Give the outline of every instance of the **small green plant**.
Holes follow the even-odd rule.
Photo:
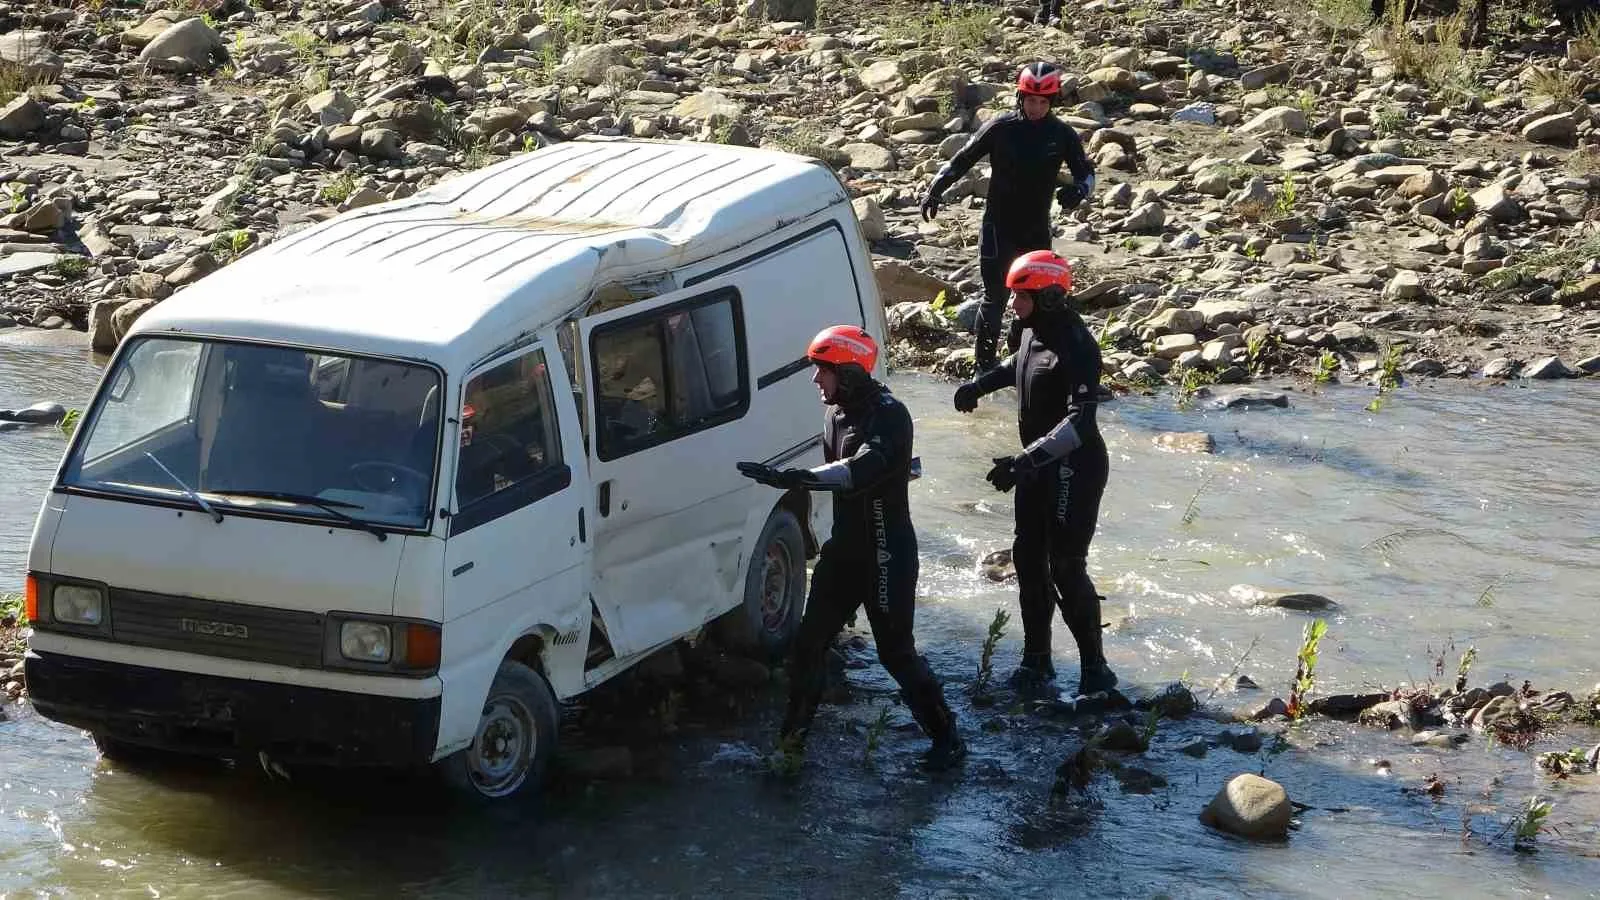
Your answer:
[[[876,753],[887,730],[889,721],[889,708],[885,706],[880,708],[878,715],[867,731],[866,738],[866,745],[863,763],[869,769],[874,766]]]
[[[214,256],[224,263],[231,261],[241,255],[250,245],[253,235],[246,229],[236,229],[218,235],[212,240],[211,251]]]
[[[982,695],[986,690],[992,678],[994,652],[1005,631],[1005,627],[1009,620],[1009,613],[1002,608],[997,610],[989,625],[982,649],[977,677],[972,690],[973,695]]]
[[[1458,663],[1455,689],[1457,693],[1465,692],[1469,673],[1477,655],[1477,647],[1469,646],[1463,653]]]
[[[530,133],[523,136],[521,144],[521,148],[524,153],[532,152],[538,149],[538,142],[534,135]]]
[[[1367,407],[1368,411],[1376,413],[1383,408],[1385,397],[1400,386],[1402,380],[1399,369],[1402,356],[1402,348],[1397,344],[1390,343],[1385,346],[1379,360],[1378,394]]]
[[[1320,385],[1325,384],[1334,379],[1340,368],[1339,358],[1332,351],[1324,350],[1319,357],[1313,380],[1315,384]]]
[[[1103,351],[1111,349],[1113,343],[1110,334],[1111,329],[1117,320],[1116,312],[1111,312],[1107,316],[1097,338],[1098,347]]]
[[[6,185],[6,205],[8,213],[15,214],[25,209],[29,203],[26,185],[20,182],[11,182]]]
[[[15,623],[15,627],[23,627],[27,624],[25,598],[23,594],[14,592],[0,593],[0,621],[9,619]]]
[[[1313,0],[1312,9],[1318,21],[1331,32],[1332,36],[1359,34],[1366,29],[1371,19],[1369,0]],[[1298,12],[1304,7],[1296,7]]]
[[[769,770],[775,775],[786,778],[792,778],[798,775],[803,767],[804,757],[804,737],[797,732],[781,737],[774,751],[767,759]]]
[[[1161,704],[1152,704],[1150,709],[1146,712],[1141,732],[1143,743],[1148,747],[1158,731],[1161,715]]]
[[[1273,210],[1276,218],[1286,218],[1294,214],[1297,194],[1296,184],[1291,174],[1286,173],[1283,177]]]
[[[1459,219],[1469,215],[1473,206],[1471,195],[1465,188],[1458,186],[1452,190],[1449,196],[1450,212],[1454,218]]]
[[[1408,121],[1405,111],[1395,103],[1387,103],[1378,108],[1374,124],[1375,133],[1383,137],[1394,137],[1406,133],[1408,129]]]
[[[1215,376],[1209,371],[1195,367],[1187,367],[1183,368],[1178,387],[1178,396],[1177,401],[1180,408],[1186,408],[1201,388],[1215,383]]]
[[[354,192],[356,181],[353,172],[342,172],[321,189],[320,196],[324,201],[336,204],[343,203]]]
[[[80,256],[64,256],[51,265],[54,273],[61,277],[74,280],[84,276],[88,268],[88,261]]]
[[[64,435],[70,438],[74,433],[82,417],[82,411],[76,408],[68,409],[58,427]]]
[[[1556,69],[1536,66],[1530,70],[1528,87],[1534,93],[1561,104],[1569,105],[1583,99],[1585,80],[1580,73],[1566,73]]]
[[[1493,578],[1480,594],[1476,604],[1480,608],[1493,608],[1497,587],[1505,579],[1506,575],[1502,574]]]
[[[1297,658],[1297,668],[1287,706],[1290,718],[1297,721],[1305,715],[1309,696],[1314,688],[1315,668],[1317,662],[1319,645],[1327,629],[1325,620],[1318,618],[1304,626],[1302,641]]]
[[[1546,829],[1548,817],[1553,808],[1552,802],[1542,800],[1537,795],[1530,797],[1526,806],[1515,823],[1513,846],[1517,851],[1530,852],[1534,850],[1537,838]]]

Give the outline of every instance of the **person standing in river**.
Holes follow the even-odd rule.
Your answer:
[[[1063,209],[1072,210],[1094,191],[1095,171],[1074,128],[1050,114],[1062,87],[1061,69],[1051,63],[1035,62],[1022,67],[1017,76],[1017,108],[989,119],[936,175],[919,207],[925,221],[935,219],[944,192],[986,155],[990,160],[991,174],[980,232],[980,269],[985,291],[975,326],[975,364],[980,373],[995,366],[1001,323],[1007,298],[1006,273],[1014,259],[1023,252],[1052,247],[1050,208],[1052,192]],[[1015,351],[1020,329],[1014,326],[1008,336],[1008,352]],[[1066,164],[1074,179],[1070,184],[1059,184],[1061,165]]]
[[[1017,258],[1004,281],[1012,294],[1013,310],[1023,327],[1018,350],[997,367],[958,387],[953,402],[958,412],[972,413],[981,397],[1010,385],[1018,389],[1021,454],[998,458],[985,478],[1002,492],[1016,488],[1013,560],[1017,572],[1024,637],[1023,659],[1011,682],[1022,689],[1042,686],[1056,677],[1050,653],[1053,610],[1058,607],[1078,646],[1080,661],[1079,694],[1112,689],[1119,680],[1105,660],[1102,647],[1101,598],[1087,571],[1087,556],[1109,472],[1108,452],[1096,425],[1095,410],[1101,367],[1099,344],[1068,300],[1072,284],[1070,263],[1052,251],[1040,249]]]
[[[876,341],[860,327],[844,325],[823,329],[810,344],[807,355],[815,366],[814,380],[826,405],[823,466],[779,470],[756,462],[738,462],[739,472],[761,483],[787,490],[829,491],[834,493],[832,533],[820,551],[793,654],[791,688],[779,741],[799,749],[804,743],[824,690],[826,653],[833,640],[864,604],[881,662],[898,683],[912,715],[933,745],[921,760],[930,770],[953,767],[967,752],[938,680],[916,648],[913,629],[916,584],[919,572],[918,546],[909,511],[908,486],[912,473],[913,425],[909,410],[871,375],[878,353]]]

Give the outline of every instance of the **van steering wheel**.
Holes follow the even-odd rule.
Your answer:
[[[418,492],[425,492],[431,480],[431,476],[408,466],[383,460],[370,460],[355,463],[350,468],[351,475],[358,487],[365,491],[376,493],[405,493],[399,490],[403,481],[409,481],[416,484]]]

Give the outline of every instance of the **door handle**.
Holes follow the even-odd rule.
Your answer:
[[[578,512],[578,536],[580,542],[586,542],[586,524],[585,511],[581,506]]]
[[[610,511],[611,485],[611,481],[607,480],[600,483],[598,487],[598,508],[602,517],[608,516]]]

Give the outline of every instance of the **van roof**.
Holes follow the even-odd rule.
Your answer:
[[[581,305],[595,286],[657,274],[715,256],[848,199],[836,175],[813,159],[783,152],[696,142],[619,139],[581,139],[550,146],[441,183],[406,199],[357,209],[274,242],[167,299],[136,320],[131,333],[178,332],[287,342],[356,352],[418,357],[452,367],[468,365],[519,333],[557,321]]]

